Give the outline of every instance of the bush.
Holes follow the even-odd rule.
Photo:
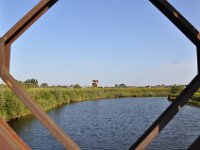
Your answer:
[[[173,85],[170,90],[171,94],[175,94],[173,95],[179,94],[183,91],[184,87],[185,86],[179,85]]]

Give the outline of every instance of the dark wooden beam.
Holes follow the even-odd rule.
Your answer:
[[[42,0],[32,9],[17,23],[3,36],[6,39],[5,42],[6,45],[10,45],[20,36],[37,20],[49,9],[52,5],[58,1],[59,0]]]
[[[195,45],[199,45],[200,43],[200,35],[198,30],[185,18],[166,0],[148,0],[153,4],[174,24],[177,28],[181,30],[182,33],[192,41]]]
[[[161,115],[146,131],[136,142],[135,144],[130,147],[130,150],[132,150],[139,149],[137,150],[145,149],[153,140],[168,123],[177,113],[188,101],[197,90],[199,89],[200,85],[200,75],[197,75],[192,81],[183,91],[178,97]]]
[[[200,135],[195,141],[188,149],[189,150],[199,150],[200,148]]]
[[[137,150],[145,149],[159,133],[177,113],[188,101],[199,88],[200,86],[200,75],[198,74],[192,81],[184,90],[178,97],[175,102],[172,103],[161,115],[146,131],[130,148],[130,150],[132,150],[139,149]],[[199,50],[200,42],[200,35],[198,30],[193,26],[166,0],[148,0],[157,7],[177,28],[197,46],[197,51],[198,69],[198,73],[200,70],[200,54]]]
[[[200,45],[198,46],[197,47],[197,68],[199,74],[200,72]]]

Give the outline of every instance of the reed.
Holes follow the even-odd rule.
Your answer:
[[[99,99],[119,98],[126,97],[164,97],[168,96],[170,89],[168,88],[80,88],[76,89],[64,88],[31,88],[26,90],[40,106],[46,111],[51,110],[51,109],[60,105],[67,104],[74,102],[78,102],[83,101]],[[18,118],[25,115],[30,114],[30,112],[14,94],[7,88],[1,88],[0,95],[0,117],[5,119],[8,120],[16,118]]]

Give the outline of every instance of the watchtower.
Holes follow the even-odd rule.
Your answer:
[[[98,87],[98,85],[99,81],[97,80],[92,80],[92,87]]]

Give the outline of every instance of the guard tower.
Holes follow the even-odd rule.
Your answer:
[[[92,80],[92,87],[98,87],[98,85],[99,81],[97,80]]]

